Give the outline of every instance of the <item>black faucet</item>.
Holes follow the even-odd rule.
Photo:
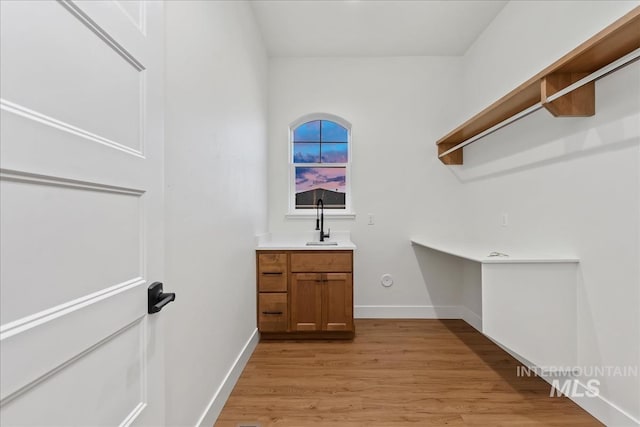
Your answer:
[[[330,235],[330,228],[326,234],[324,232],[324,206],[323,199],[319,198],[316,204],[316,216],[317,214],[316,223],[316,230],[320,230],[320,241],[323,242],[325,238],[329,239]]]

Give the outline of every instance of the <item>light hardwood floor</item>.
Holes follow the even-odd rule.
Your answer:
[[[541,377],[517,377],[518,362],[462,320],[356,320],[356,338],[352,341],[261,342],[255,350],[218,419],[216,426],[225,427],[250,425],[273,426],[432,426],[442,425],[505,426],[589,426],[601,424],[567,398],[549,397],[550,387]]]

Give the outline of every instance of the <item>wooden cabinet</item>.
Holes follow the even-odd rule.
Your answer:
[[[258,251],[257,255],[258,325],[262,338],[352,338],[354,334],[353,313],[353,251]]]

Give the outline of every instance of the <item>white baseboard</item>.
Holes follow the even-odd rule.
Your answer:
[[[460,306],[429,306],[425,305],[419,306],[402,306],[382,305],[376,306],[364,305],[354,306],[354,318],[382,318],[391,319],[395,318],[402,319],[460,319]]]
[[[480,332],[482,333],[482,317],[477,314],[462,304],[460,307],[460,318]]]
[[[214,425],[227,400],[233,389],[245,366],[256,347],[259,341],[259,335],[257,327],[253,332],[235,360],[224,379],[214,394],[206,408],[196,424],[196,427],[209,427]]]
[[[588,389],[583,383],[573,377],[566,376],[561,378],[562,380],[569,379],[575,379],[578,385],[577,392],[583,396],[566,396],[591,415],[607,426],[624,427],[640,427],[640,421],[629,414],[602,396],[589,397],[587,393]],[[496,344],[524,365],[530,368],[534,371],[540,373],[541,369],[527,360],[527,359],[497,343]],[[559,378],[558,376],[544,375],[539,376],[550,384],[550,393],[553,380]]]
[[[592,415],[604,424],[608,426],[632,426],[636,427],[640,426],[640,420],[635,418],[602,396],[589,397],[586,393],[587,389],[583,382],[577,381],[578,385],[583,396],[579,397],[567,396],[579,406]],[[546,382],[551,381],[545,377]]]

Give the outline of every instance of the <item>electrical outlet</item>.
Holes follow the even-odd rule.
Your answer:
[[[374,225],[375,223],[375,221],[374,214],[370,213],[368,215],[368,225]]]
[[[509,217],[508,213],[502,213],[501,216],[501,226],[503,227],[507,227],[509,224]]]

